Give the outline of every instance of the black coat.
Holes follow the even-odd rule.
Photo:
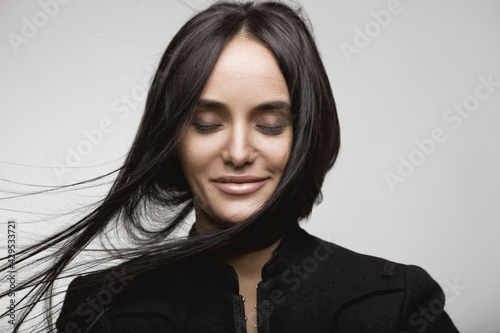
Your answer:
[[[444,295],[438,284],[422,269],[416,266],[398,264],[382,259],[356,253],[312,236],[298,227],[286,235],[262,270],[262,280],[257,289],[258,332],[367,332],[371,333],[438,332],[458,332],[444,309]],[[97,289],[91,288],[93,276],[79,277],[70,284],[61,314],[57,323],[58,330],[65,333],[130,332],[150,333],[169,332],[246,332],[243,298],[239,295],[237,276],[233,267],[214,256],[204,255],[158,269],[136,277],[128,276],[124,267],[109,272],[108,280]]]

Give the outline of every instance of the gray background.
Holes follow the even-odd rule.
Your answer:
[[[424,267],[444,288],[448,301],[446,308],[462,332],[498,332],[499,284],[500,184],[499,123],[500,87],[492,87],[493,92],[462,120],[459,127],[443,118],[453,105],[471,101],[481,77],[500,83],[500,2],[492,0],[400,0],[399,10],[384,27],[377,23],[373,14],[387,9],[392,1],[318,1],[302,0],[302,4],[312,23],[319,47],[333,87],[341,123],[343,143],[338,162],[329,174],[324,187],[324,200],[304,226],[312,233],[356,251]],[[137,128],[144,102],[144,85],[170,38],[192,14],[211,1],[97,1],[65,1],[44,10],[44,5],[55,1],[4,1],[0,2],[1,141],[0,178],[31,184],[62,185],[96,176],[119,166]],[[23,212],[50,213],[66,211],[97,199],[107,189],[106,185],[90,191],[0,201],[2,226],[9,218],[16,219],[19,226],[18,243],[23,244],[62,227],[68,220]],[[388,172],[397,173],[400,161],[411,157],[420,164],[400,182],[391,187],[384,176]],[[416,141],[426,141],[437,127],[446,138],[428,156],[418,152]],[[372,36],[368,45],[358,48],[358,52],[347,58],[341,49],[342,45],[355,45],[357,30],[366,28]],[[35,188],[2,182],[2,190],[29,191]],[[12,38],[26,38],[15,47]],[[84,133],[93,133],[93,143]],[[25,27],[34,22],[36,30]],[[102,137],[94,130],[101,126]]]

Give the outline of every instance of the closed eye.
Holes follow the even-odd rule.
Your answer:
[[[201,132],[207,132],[214,131],[218,129],[223,125],[221,124],[202,124],[193,122],[193,127],[197,130]]]
[[[261,131],[266,132],[270,134],[277,134],[281,133],[285,130],[286,126],[284,125],[269,126],[263,125],[257,125],[257,126]]]

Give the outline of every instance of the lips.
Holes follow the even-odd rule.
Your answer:
[[[227,175],[229,176],[224,176],[213,179],[212,181],[213,185],[223,192],[233,195],[242,195],[249,194],[255,192],[263,186],[265,185],[269,178],[263,177],[258,177],[249,175],[245,175],[237,176]]]

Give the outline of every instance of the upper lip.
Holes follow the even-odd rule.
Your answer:
[[[247,183],[263,181],[269,177],[259,177],[251,175],[228,175],[219,177],[213,179],[214,182],[227,183]]]

